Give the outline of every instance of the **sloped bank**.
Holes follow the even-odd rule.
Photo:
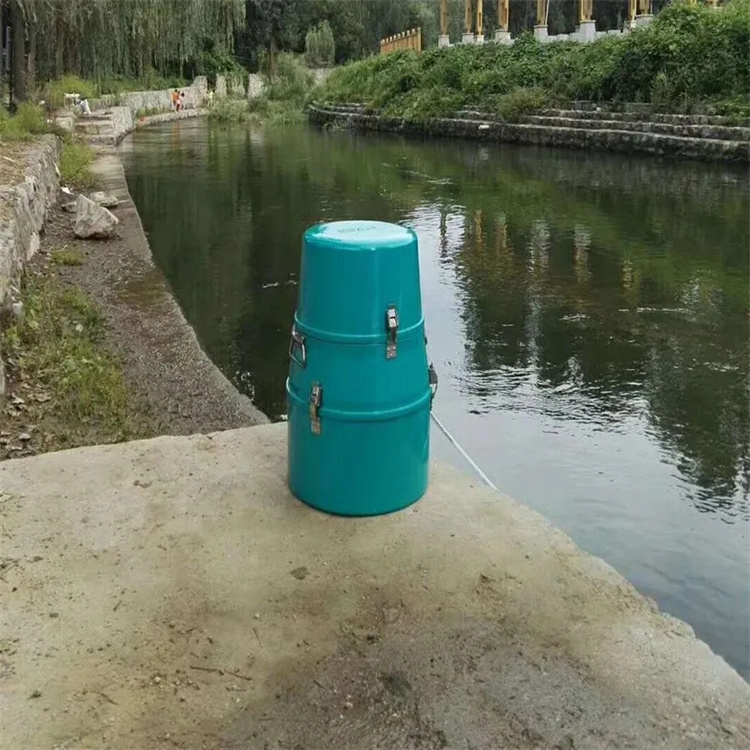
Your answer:
[[[584,113],[578,110],[558,110],[527,117],[513,123],[491,118],[480,112],[459,112],[453,117],[428,119],[421,121],[390,117],[366,111],[361,105],[314,103],[307,108],[310,122],[322,126],[344,127],[362,131],[390,132],[419,137],[451,137],[487,141],[599,151],[633,153],[742,164],[750,163],[749,128],[732,126],[725,118],[705,116],[694,117],[673,115],[666,122],[658,116],[644,114],[638,119],[619,113]]]

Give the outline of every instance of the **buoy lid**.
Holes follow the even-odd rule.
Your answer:
[[[336,246],[340,249],[363,250],[374,250],[409,245],[416,241],[416,236],[414,230],[398,225],[380,221],[353,220],[326,223],[313,226],[305,232],[305,241],[315,244],[324,244]]]
[[[386,338],[386,317],[389,309],[394,307],[398,320],[398,330],[404,334],[423,325],[419,279],[418,240],[415,230],[395,224],[377,221],[358,220],[326,223],[310,227],[304,234],[296,324],[303,333],[331,340],[368,340]]]

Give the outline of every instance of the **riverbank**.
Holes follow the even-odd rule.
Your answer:
[[[493,43],[456,45],[421,52],[397,52],[353,63],[336,70],[317,91],[311,116],[336,124],[370,130],[381,129],[426,136],[449,136],[589,150],[615,151],[747,163],[750,134],[750,80],[746,63],[750,0],[732,0],[719,10],[697,4],[674,3],[663,9],[650,24],[620,36],[606,36],[590,43],[563,41],[550,44],[526,32],[511,45]],[[639,117],[623,118],[624,107],[638,112]]]
[[[3,177],[10,184],[0,190],[0,285],[5,311],[3,354],[7,360],[6,405],[0,419],[0,457],[18,457],[57,449],[167,434],[188,434],[249,425],[268,421],[245,397],[240,395],[206,356],[153,260],[114,145],[134,127],[204,114],[199,110],[154,115],[134,123],[118,109],[84,120],[97,154],[91,168],[95,188],[117,196],[120,202],[114,211],[120,221],[115,238],[107,241],[75,239],[72,232],[72,215],[56,204],[58,196],[59,141],[50,135],[14,148],[14,158],[3,155]],[[92,119],[98,129],[91,133]]]

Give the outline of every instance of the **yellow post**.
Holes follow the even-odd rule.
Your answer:
[[[579,23],[592,20],[593,10],[593,0],[579,0]]]
[[[448,0],[440,0],[440,22],[441,36],[448,36],[449,32],[448,26],[449,22],[448,15]]]
[[[483,35],[483,0],[477,0],[476,13],[476,33],[479,37]]]
[[[464,0],[465,8],[465,23],[464,30],[465,34],[472,34],[472,19],[471,4],[471,0]]]
[[[509,0],[498,0],[498,24],[501,31],[509,31]]]
[[[548,26],[548,20],[549,0],[537,0],[537,15],[536,26]]]
[[[629,22],[634,23],[637,13],[637,0],[629,0]]]

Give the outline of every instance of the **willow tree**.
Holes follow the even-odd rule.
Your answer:
[[[72,73],[88,78],[131,77],[144,78],[152,69],[164,75],[184,72],[187,67],[198,69],[205,56],[228,57],[232,52],[236,33],[245,23],[245,1],[240,0],[10,0],[22,9],[25,26],[24,34],[29,73],[32,67],[45,79]],[[35,38],[44,39],[44,44],[36,47]]]

